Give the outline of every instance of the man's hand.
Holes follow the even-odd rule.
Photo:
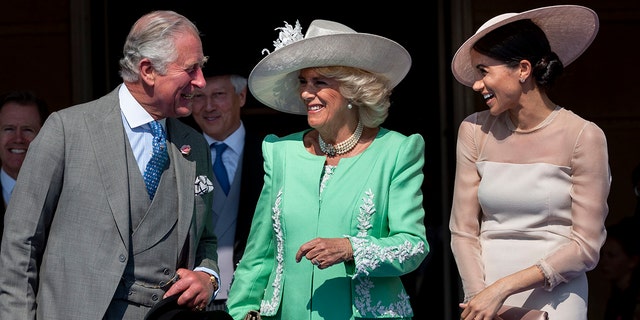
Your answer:
[[[209,303],[214,293],[214,285],[212,282],[208,273],[201,271],[194,271],[182,268],[181,268],[176,271],[179,277],[179,278],[167,291],[164,296],[165,297],[171,296],[179,293],[180,295],[177,301],[178,305],[185,305],[196,310],[203,310]]]

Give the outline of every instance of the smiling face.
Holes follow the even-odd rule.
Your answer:
[[[241,120],[241,109],[244,105],[246,100],[246,87],[241,93],[236,93],[229,75],[207,77],[205,87],[194,91],[193,104],[193,116],[194,120],[204,133],[221,142],[239,128]]]
[[[346,128],[345,132],[351,134],[348,128],[348,123],[356,123],[350,118],[355,117],[355,112],[350,112],[347,107],[348,102],[339,91],[339,82],[333,79],[322,76],[312,68],[300,70],[299,81],[299,90],[301,96],[307,107],[307,119],[310,126],[318,130],[324,138],[335,138],[341,130]]]
[[[202,68],[206,60],[203,54],[201,41],[197,35],[190,32],[186,32],[175,39],[175,47],[178,54],[176,60],[168,64],[167,69],[165,74],[159,74],[150,63],[148,68],[143,67],[145,79],[153,85],[153,94],[150,111],[148,110],[155,118],[176,117],[181,117],[190,115],[192,111],[192,102],[190,98],[196,88],[203,88],[206,84],[202,72]]]
[[[472,50],[471,53],[471,62],[477,71],[477,77],[472,87],[474,91],[480,92],[492,115],[497,115],[505,111],[516,107],[519,103],[522,93],[522,87],[520,82],[521,72],[520,68],[516,67],[510,67],[503,62],[489,57]]]
[[[33,104],[22,105],[15,102],[9,102],[0,109],[0,160],[3,168],[8,175],[16,180],[18,173],[26,155],[29,145],[40,130],[41,126],[41,121],[37,106]]]

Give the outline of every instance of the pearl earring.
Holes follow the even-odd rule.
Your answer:
[[[352,109],[353,107],[351,103],[348,103],[347,106],[348,109]]]

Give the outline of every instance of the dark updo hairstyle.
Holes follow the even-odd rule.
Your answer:
[[[558,77],[563,73],[564,67],[557,54],[552,51],[548,40],[544,32],[533,22],[529,19],[513,21],[488,33],[474,44],[473,49],[482,54],[497,60],[503,61],[510,67],[516,67],[523,60],[528,60],[532,66],[532,76],[538,84],[544,90],[549,89]]]

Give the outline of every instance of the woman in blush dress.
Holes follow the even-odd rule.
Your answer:
[[[604,222],[608,212],[607,199],[611,183],[606,137],[598,126],[551,100],[547,92],[566,66],[580,56],[596,37],[599,24],[597,14],[585,6],[561,5],[540,8],[520,13],[502,14],[489,20],[459,48],[452,61],[452,70],[457,81],[482,95],[489,109],[469,115],[460,125],[457,140],[455,184],[450,222],[451,245],[464,290],[461,319],[492,320],[503,305],[543,310],[549,313],[549,318],[578,320],[587,318],[588,290],[586,272],[593,269],[599,260],[599,251],[606,237]]]

